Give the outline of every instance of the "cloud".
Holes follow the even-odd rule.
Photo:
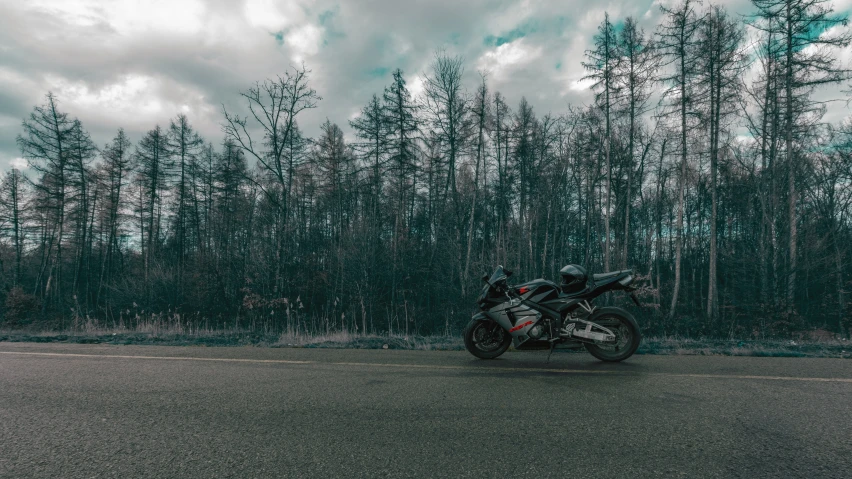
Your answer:
[[[198,131],[213,143],[221,142],[222,105],[239,115],[248,113],[239,92],[266,78],[273,78],[303,60],[310,71],[311,86],[323,97],[315,109],[302,112],[298,123],[307,136],[318,135],[319,125],[327,118],[349,132],[348,120],[375,94],[380,94],[391,81],[390,72],[401,67],[410,90],[418,96],[437,48],[465,58],[464,85],[473,92],[479,81],[478,70],[487,70],[490,91],[500,91],[513,106],[525,95],[539,114],[565,111],[567,104],[589,104],[592,98],[580,62],[607,10],[615,22],[633,14],[649,35],[662,16],[654,0],[606,0],[594,4],[584,0],[434,0],[428,2],[311,0],[33,0],[24,2],[0,1],[0,159],[20,156],[15,140],[21,122],[50,90],[58,95],[61,109],[80,119],[100,146],[109,141],[122,126],[134,142],[157,124],[164,126],[178,113],[185,112]],[[748,0],[727,1],[733,15],[752,11]],[[843,106],[831,104],[828,117],[839,116]],[[852,0],[838,0],[848,6]]]
[[[50,87],[66,104],[70,104],[85,110],[90,110],[113,113],[122,116],[130,114],[138,114],[144,116],[161,113],[163,109],[163,102],[158,92],[158,80],[146,75],[130,74],[122,77],[115,82],[104,85],[99,88],[94,88],[85,82],[69,80],[63,77],[48,75],[46,80]]]
[[[414,99],[423,95],[425,91],[425,86],[423,77],[419,76],[416,76],[406,81],[406,86]]]
[[[203,26],[207,6],[200,0],[183,0],[179,1],[163,0],[111,0],[106,2],[94,0],[33,0],[28,4],[32,10],[47,15],[64,19],[68,24],[84,28],[105,25],[119,35],[133,35],[145,32],[152,32],[182,35],[192,35],[200,31]]]
[[[500,79],[510,74],[515,70],[536,61],[542,54],[543,48],[526,42],[522,38],[511,42],[501,44],[495,48],[484,52],[477,62],[477,69],[484,71],[488,71],[496,79]]]
[[[13,168],[21,170],[28,168],[28,163],[26,159],[19,157],[15,157],[17,158],[14,158],[9,161],[9,165]]]
[[[319,27],[311,24],[305,24],[295,29],[284,37],[284,44],[288,46],[293,62],[298,64],[303,62],[307,57],[311,57],[317,54],[321,45],[322,31]]]
[[[582,79],[575,80],[571,82],[569,88],[574,91],[584,91],[589,90],[594,83],[594,80],[586,78],[586,79],[580,78]]]
[[[287,27],[297,21],[303,20],[303,13],[297,8],[297,4],[289,2],[276,2],[272,0],[246,0],[244,8],[244,15],[250,25],[272,31],[276,31]]]
[[[492,46],[500,46],[514,41],[536,32],[540,28],[536,19],[529,19],[520,25],[507,32],[500,35],[489,35],[485,37],[485,44]]]

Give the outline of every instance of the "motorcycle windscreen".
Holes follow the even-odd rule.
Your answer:
[[[498,266],[497,268],[489,280],[489,283],[493,285],[497,284],[499,281],[506,280],[507,276],[502,266]]]

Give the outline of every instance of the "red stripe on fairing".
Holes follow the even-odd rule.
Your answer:
[[[533,324],[533,321],[528,321],[524,323],[516,326],[510,329],[510,332],[514,332],[523,328],[529,325]]]

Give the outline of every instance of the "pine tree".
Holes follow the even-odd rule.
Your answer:
[[[173,164],[167,138],[160,127],[157,126],[146,134],[136,147],[135,160],[138,164],[138,176],[140,183],[140,199],[144,202],[143,209],[140,213],[140,220],[143,226],[140,232],[140,238],[143,244],[142,251],[145,283],[148,293],[148,301],[151,301],[151,270],[159,249],[161,238],[161,226],[163,203],[163,195],[167,188],[168,182],[172,175]]]
[[[36,291],[42,291],[45,297],[53,298],[56,303],[62,300],[63,268],[63,243],[66,226],[66,212],[72,164],[70,149],[76,121],[68,119],[68,114],[58,111],[58,101],[52,93],[48,93],[46,104],[35,107],[29,118],[22,123],[24,133],[17,137],[17,142],[30,167],[36,172],[37,179],[32,182],[38,196],[44,200],[40,206],[47,212],[42,228],[44,234],[42,264],[36,287]],[[55,248],[56,255],[52,256]]]
[[[598,33],[594,38],[595,49],[586,52],[587,61],[582,64],[590,73],[584,78],[594,80],[592,88],[597,90],[596,99],[604,113],[605,123],[605,130],[604,153],[606,161],[606,185],[604,259],[604,267],[605,271],[610,271],[611,249],[611,235],[610,230],[612,185],[612,165],[611,158],[612,142],[611,113],[618,94],[616,78],[616,73],[620,66],[622,59],[618,52],[617,41],[617,35],[607,13],[604,20],[598,29]]]

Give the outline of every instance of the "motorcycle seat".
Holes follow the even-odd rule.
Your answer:
[[[592,279],[596,282],[614,278],[620,275],[627,274],[631,273],[631,270],[621,270],[605,273],[592,275]]]

